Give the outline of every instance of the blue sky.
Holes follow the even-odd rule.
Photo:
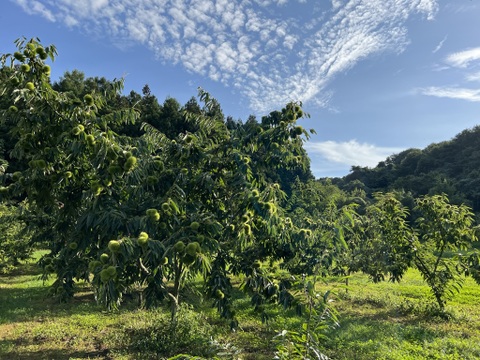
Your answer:
[[[14,52],[13,41],[19,37],[39,37],[43,43],[56,45],[59,55],[52,67],[52,80],[56,80],[67,70],[79,69],[89,76],[104,76],[111,79],[125,77],[127,92],[134,90],[140,93],[143,85],[148,84],[161,103],[168,95],[184,103],[202,87],[219,100],[226,115],[245,120],[249,114],[264,115],[292,100],[301,100],[311,117],[300,122],[304,127],[316,129],[317,134],[305,145],[312,160],[312,170],[317,177],[347,175],[352,165],[372,167],[390,155],[412,147],[422,148],[433,142],[447,141],[461,131],[480,124],[480,3],[475,0],[243,0],[2,0],[0,7],[0,53]]]

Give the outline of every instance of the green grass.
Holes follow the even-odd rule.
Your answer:
[[[249,298],[239,291],[234,293],[240,328],[235,332],[230,332],[227,321],[220,319],[208,301],[203,302],[194,294],[186,294],[186,299],[193,307],[184,310],[180,318],[176,337],[171,334],[168,307],[150,311],[139,309],[130,304],[115,312],[107,312],[97,305],[87,284],[78,284],[80,290],[69,304],[59,304],[48,296],[48,282],[44,284],[40,278],[39,269],[32,263],[26,263],[10,274],[0,276],[0,359],[162,359],[184,352],[210,358],[219,353],[225,353],[222,359],[264,360],[274,358],[275,346],[271,339],[283,329],[298,330],[303,320],[294,315],[293,310],[283,310],[273,306],[266,308],[271,318],[268,324],[261,324],[259,315],[252,310]],[[332,290],[334,303],[340,315],[340,326],[328,334],[329,340],[324,343],[324,352],[333,359],[480,359],[480,287],[468,278],[461,292],[453,297],[447,304],[446,310],[450,318],[435,316],[431,294],[417,271],[409,270],[400,284],[384,283],[374,284],[365,276],[355,273],[349,280],[348,292],[343,282],[337,280],[319,284],[318,291]]]
[[[374,284],[362,275],[356,274],[350,279],[347,293],[344,286],[336,284],[338,297],[338,309],[341,315],[341,326],[333,333],[327,345],[327,354],[337,359],[480,359],[480,289],[471,279],[467,279],[460,293],[455,295],[447,304],[446,311],[451,317],[447,319],[436,316],[433,299],[428,288],[417,271],[409,270],[400,284],[386,282]]]

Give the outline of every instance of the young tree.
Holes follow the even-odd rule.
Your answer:
[[[463,280],[464,273],[460,270],[462,258],[458,256],[459,251],[470,250],[473,242],[477,240],[475,232],[473,213],[466,205],[453,205],[449,203],[447,196],[443,195],[427,196],[418,199],[416,209],[421,215],[416,221],[418,236],[418,241],[414,249],[414,263],[431,289],[434,295],[440,310],[444,310],[445,304],[449,297],[460,290]],[[452,256],[446,252],[452,252]]]
[[[450,205],[446,195],[426,196],[417,199],[414,211],[418,217],[413,225],[408,223],[409,212],[392,193],[376,195],[376,202],[367,208],[366,214],[360,218],[357,229],[359,242],[351,244],[353,259],[350,270],[361,271],[370,275],[374,281],[382,281],[387,274],[392,281],[400,281],[408,267],[417,267],[430,288],[440,310],[443,312],[447,299],[461,288],[464,275],[476,276],[475,255],[468,257],[459,255],[461,251],[471,250],[473,243],[476,239],[473,214],[466,205]]]

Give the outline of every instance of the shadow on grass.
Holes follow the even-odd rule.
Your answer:
[[[109,355],[110,351],[109,349],[100,349],[92,351],[80,351],[61,349],[56,349],[32,351],[16,351],[14,350],[7,353],[2,351],[6,349],[14,349],[18,345],[18,341],[4,340],[0,340],[0,352],[1,350],[0,359],[8,358],[10,360],[26,360],[53,359],[57,360],[78,359],[100,359],[109,360],[114,358]]]
[[[14,322],[30,321],[42,316],[57,317],[79,314],[88,314],[100,311],[102,309],[95,302],[94,297],[87,284],[78,284],[76,296],[70,301],[66,303],[61,303],[49,294],[50,287],[46,285],[42,285],[40,278],[41,271],[36,264],[31,264],[27,263],[20,266],[8,274],[0,276],[0,324],[6,324]]]
[[[40,276],[41,275],[41,271],[37,265],[38,264],[32,263],[24,263],[26,264],[21,264],[8,272],[9,273],[0,275],[0,280],[6,278],[10,278],[20,276],[32,275],[36,275]]]

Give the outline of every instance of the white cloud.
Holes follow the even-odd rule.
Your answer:
[[[465,100],[473,102],[480,102],[480,89],[473,89],[453,87],[429,87],[423,88],[418,90],[424,95],[445,98],[458,99]]]
[[[439,43],[432,52],[432,53],[436,53],[442,48],[444,44],[447,39],[447,36],[445,36]]]
[[[480,72],[476,72],[474,73],[468,74],[466,75],[466,79],[467,81],[480,82]]]
[[[450,65],[454,67],[462,68],[466,68],[472,62],[480,60],[480,47],[476,47],[478,48],[474,48],[459,52],[448,55],[445,61]]]
[[[22,7],[22,8],[26,13],[31,14],[38,14],[42,16],[48,20],[52,22],[55,22],[55,15],[40,2],[36,0],[16,0],[17,4]]]
[[[305,147],[311,157],[320,156],[329,161],[334,163],[347,165],[348,166],[362,166],[375,167],[379,162],[385,160],[388,156],[401,151],[404,149],[391,147],[380,147],[366,143],[360,143],[355,140],[351,140],[347,142],[324,141],[326,142],[306,142]]]
[[[431,20],[437,10],[437,0],[332,0],[332,9],[319,11],[317,1],[297,0],[303,7],[311,7],[311,18],[301,19],[285,10],[291,0],[86,0],[15,0],[26,12],[38,14],[52,21],[64,22],[67,27],[79,27],[100,37],[109,37],[113,43],[138,42],[147,46],[164,62],[180,63],[187,69],[238,88],[241,94],[247,97],[253,110],[264,112],[283,105],[290,100],[317,103],[334,77],[347,71],[360,61],[374,54],[386,51],[399,53],[408,45],[406,23],[410,17],[420,14]]]

